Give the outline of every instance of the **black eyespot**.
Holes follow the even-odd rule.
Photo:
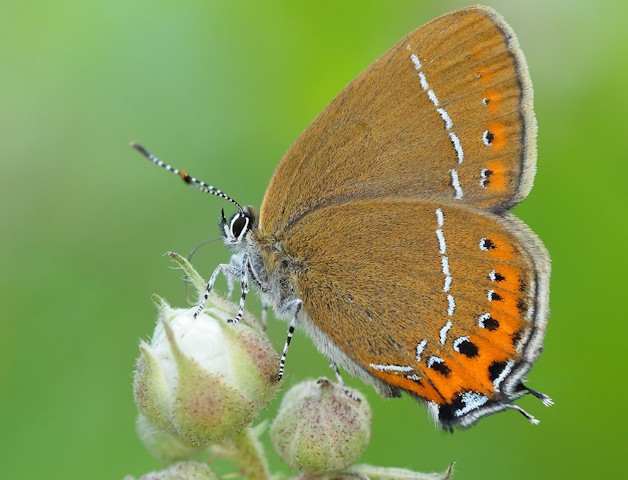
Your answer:
[[[489,290],[487,293],[487,297],[489,301],[499,301],[503,300],[503,297],[499,294],[493,290]]]
[[[491,183],[490,178],[493,174],[494,172],[489,169],[485,168],[480,171],[480,173],[481,179],[480,184],[483,188],[487,188],[490,183]]]
[[[486,146],[491,146],[493,142],[494,138],[494,134],[491,132],[487,130],[483,133],[483,134],[482,138],[483,142]]]
[[[444,376],[448,377],[451,372],[449,368],[442,359],[438,357],[433,356],[428,359],[428,368],[429,368],[439,373]]]
[[[454,349],[458,352],[470,358],[474,358],[474,357],[478,356],[479,350],[477,346],[469,340],[462,339],[460,342],[454,343]]]
[[[491,250],[496,248],[496,246],[493,241],[487,238],[481,238],[479,243],[479,247],[482,251],[486,251]]]
[[[505,280],[505,277],[501,274],[499,272],[493,271],[489,274],[489,278],[494,282],[501,282]]]
[[[506,367],[507,363],[508,362],[499,362],[495,361],[490,365],[488,369],[489,377],[490,381],[495,381],[501,374]]]
[[[498,320],[495,319],[488,313],[479,316],[479,326],[490,331],[494,331],[499,328],[500,324]]]

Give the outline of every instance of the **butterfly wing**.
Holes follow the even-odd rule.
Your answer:
[[[346,369],[373,384],[389,394],[401,389],[425,400],[437,411],[437,418],[443,426],[469,426],[482,416],[505,408],[523,393],[521,382],[540,353],[548,311],[549,257],[540,240],[523,224],[510,214],[494,215],[461,208],[455,204],[407,200],[365,200],[327,207],[308,214],[295,224],[285,242],[285,254],[301,260],[301,272],[297,280],[299,298],[304,302],[305,326],[319,348]]]
[[[285,279],[304,303],[303,325],[319,348],[347,370],[373,384],[384,395],[395,395],[403,390],[428,402],[443,427],[469,426],[484,415],[507,408],[526,391],[521,383],[541,351],[548,309],[549,256],[539,239],[521,222],[507,212],[529,193],[536,168],[536,124],[532,107],[532,90],[526,63],[512,30],[497,13],[487,7],[472,7],[442,16],[405,37],[347,86],[306,129],[282,159],[268,187],[260,212],[258,237],[268,246],[266,258],[282,257],[266,264],[272,276],[274,266],[286,261],[293,269]]]
[[[496,12],[486,7],[471,7],[442,16],[405,37],[347,86],[302,134],[282,159],[268,187],[260,212],[260,226],[270,232],[279,231],[312,210],[352,199],[370,199],[393,195],[397,198],[422,198],[457,202],[492,211],[504,211],[518,203],[530,190],[535,171],[536,153],[536,125],[532,107],[532,90],[525,60],[512,30]]]

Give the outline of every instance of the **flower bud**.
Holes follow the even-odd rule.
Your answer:
[[[192,446],[188,445],[177,438],[152,425],[144,416],[140,414],[135,425],[140,438],[149,452],[154,456],[166,462],[174,462],[192,459],[208,448],[205,446]]]
[[[216,295],[211,295],[203,312],[194,318],[194,309],[173,309],[165,301],[155,296],[159,309],[159,318],[150,343],[140,342],[141,355],[137,361],[134,384],[134,398],[139,411],[152,426],[179,440],[185,445],[195,447],[221,441],[234,435],[250,424],[277,391],[281,383],[277,382],[279,359],[266,336],[257,326],[257,322],[247,314],[240,323],[228,323],[237,313],[237,307]],[[198,276],[181,257],[175,259],[180,262],[188,274]]]
[[[203,463],[195,462],[180,462],[175,464],[171,465],[160,471],[149,473],[141,476],[139,480],[179,480],[183,479],[190,480],[219,480],[219,477],[213,472],[209,466]],[[133,477],[127,476],[124,480],[134,480]]]
[[[339,472],[354,462],[366,449],[370,436],[371,413],[370,408],[364,397],[356,391],[341,385],[332,383],[324,377],[316,381],[310,380],[298,384],[288,391],[283,398],[277,416],[271,425],[270,436],[276,450],[284,462],[294,469],[309,473],[328,473]]]

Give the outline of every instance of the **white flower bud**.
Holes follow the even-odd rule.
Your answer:
[[[283,398],[277,416],[271,425],[270,436],[276,450],[284,462],[292,468],[309,473],[329,473],[340,472],[355,461],[366,450],[370,437],[371,414],[370,408],[364,397],[356,391],[322,378],[316,381],[310,380],[298,384],[288,391]]]
[[[238,324],[227,322],[238,314],[236,306],[212,294],[208,300],[206,310],[194,318],[194,309],[173,309],[158,297],[155,297],[159,306],[159,318],[150,344],[140,342],[141,354],[137,362],[134,385],[134,396],[139,411],[151,425],[180,440],[183,444],[194,447],[221,441],[234,435],[250,424],[281,386],[277,380],[279,359],[266,336],[257,326],[257,322],[247,314]],[[183,265],[187,272],[192,266]],[[189,274],[197,274],[192,270]]]

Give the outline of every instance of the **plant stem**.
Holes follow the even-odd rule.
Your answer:
[[[258,438],[258,431],[254,428],[249,428],[244,430],[237,435],[230,441],[228,446],[224,444],[217,448],[213,449],[216,454],[227,458],[237,464],[239,468],[240,475],[249,480],[270,480],[270,473],[263,446]]]

